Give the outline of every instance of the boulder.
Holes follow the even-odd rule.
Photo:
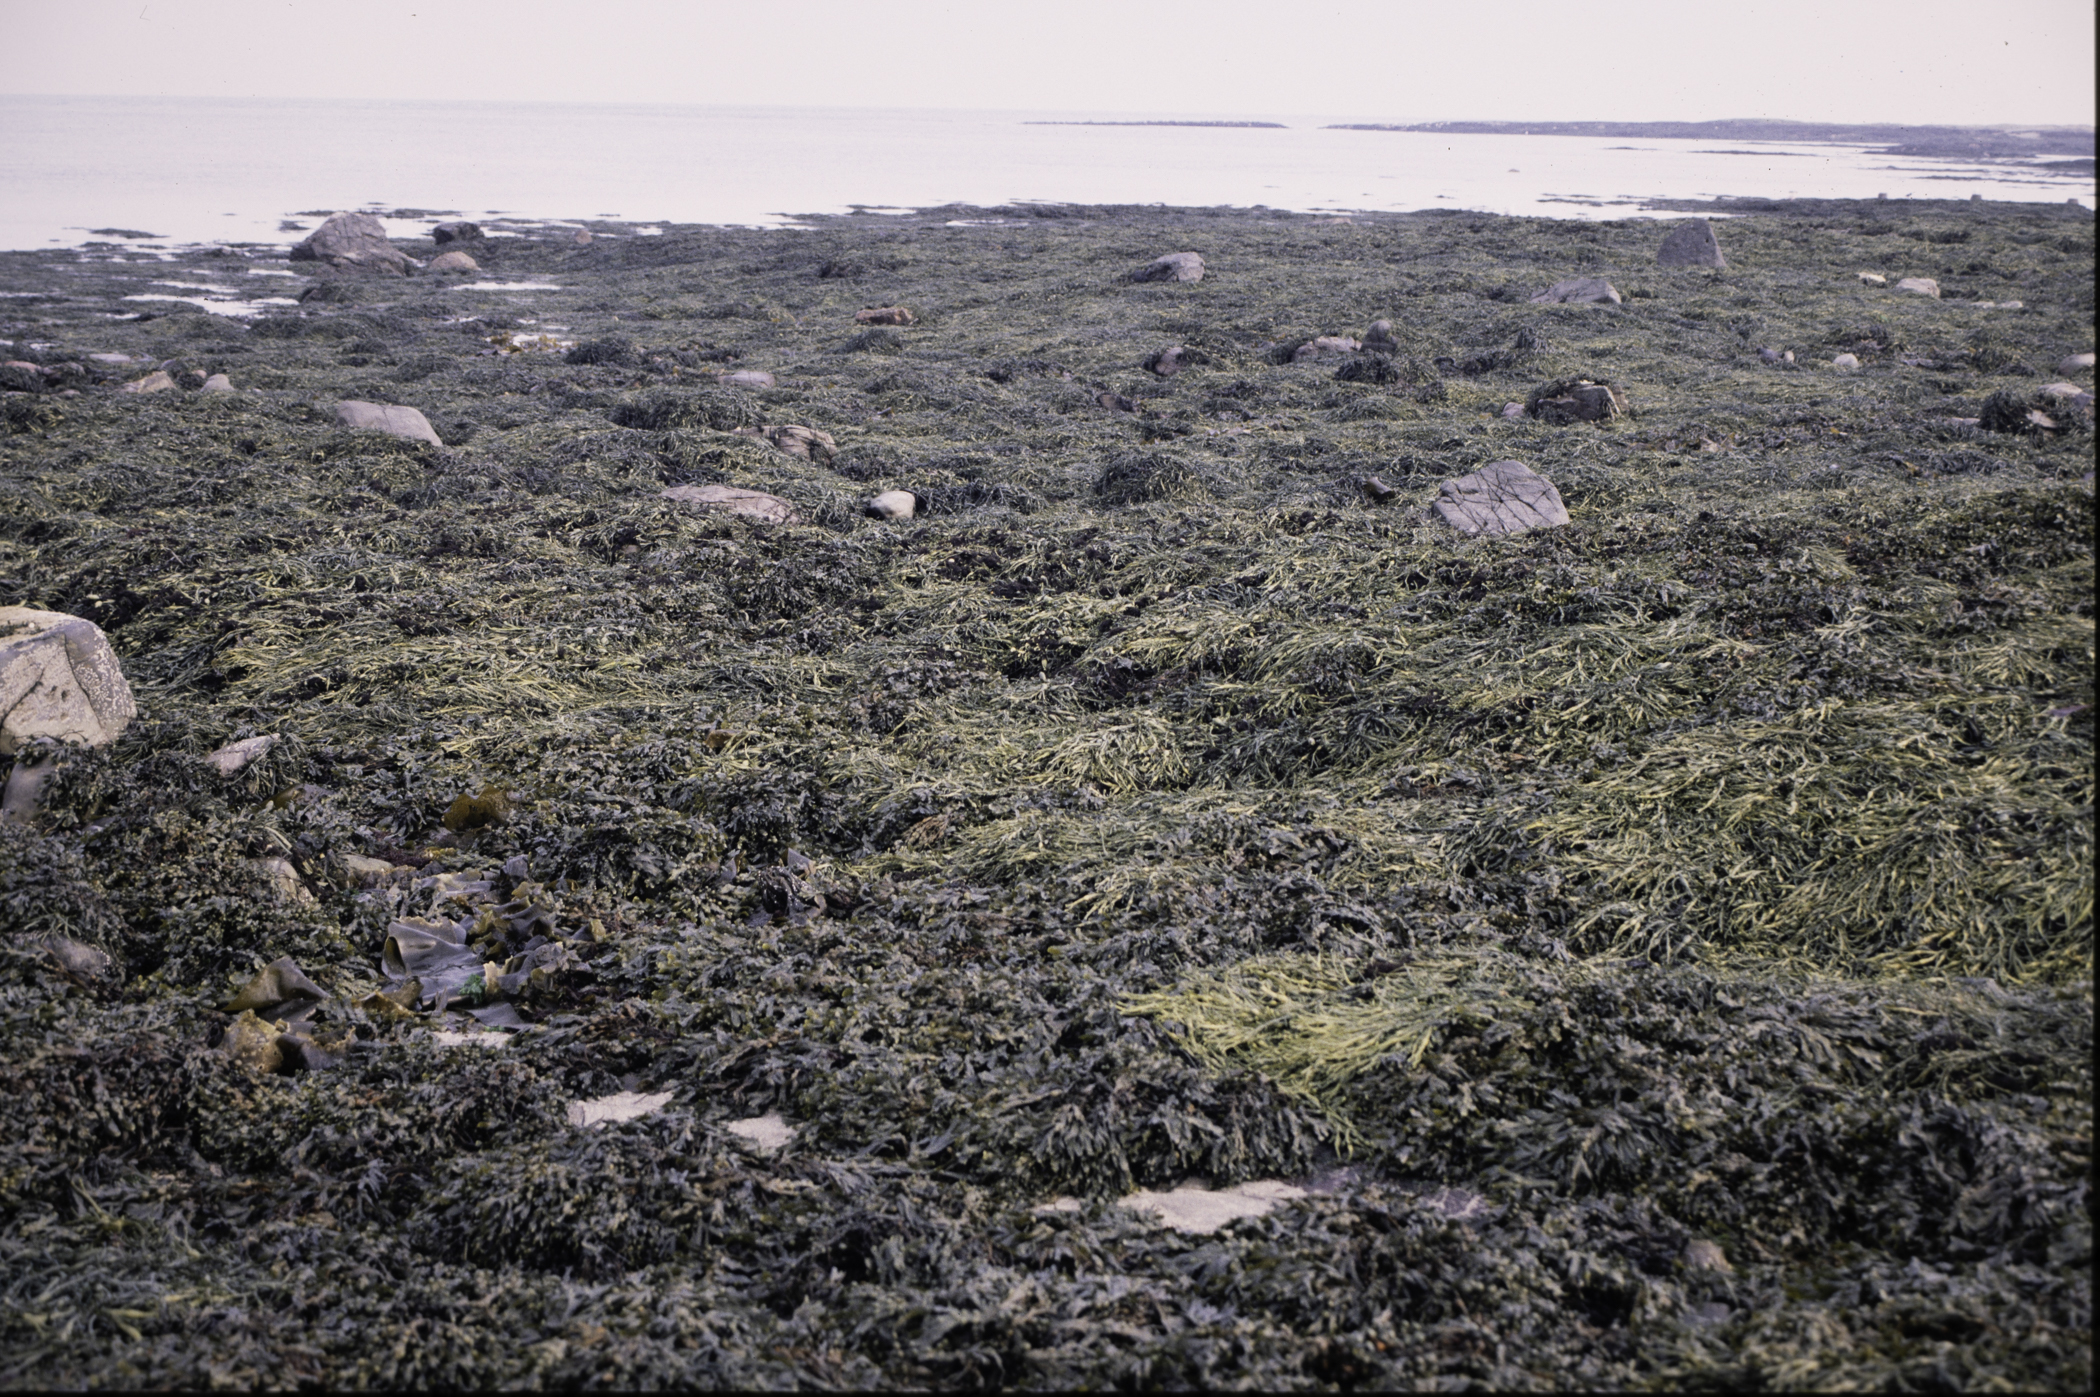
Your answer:
[[[1432,513],[1460,532],[1469,536],[1517,534],[1531,529],[1560,527],[1569,523],[1569,515],[1554,485],[1518,461],[1501,461],[1488,464],[1476,472],[1442,483]]]
[[[1605,279],[1594,277],[1580,277],[1560,281],[1530,299],[1533,304],[1621,304],[1621,294]]]
[[[204,760],[223,778],[230,778],[272,749],[280,739],[275,735],[262,735],[230,743],[208,754]]]
[[[1935,279],[1918,277],[1908,277],[1897,281],[1895,289],[1938,299],[1942,293]]]
[[[477,224],[470,221],[456,221],[437,225],[432,231],[432,239],[439,247],[456,242],[478,242],[485,238],[484,230]]]
[[[1767,364],[1791,364],[1795,362],[1795,356],[1791,350],[1782,350],[1771,347],[1766,347],[1759,350],[1760,361]]]
[[[1352,338],[1336,336],[1319,336],[1301,345],[1293,351],[1292,363],[1300,363],[1342,359],[1363,349],[1362,343]]]
[[[798,517],[788,502],[774,495],[720,485],[696,486],[686,485],[667,488],[660,492],[661,497],[708,511],[738,515],[767,523],[788,524],[797,522]]]
[[[230,393],[236,391],[231,383],[229,376],[223,373],[217,373],[207,377],[201,387],[201,391]]]
[[[1860,282],[1866,285],[1875,286],[1886,286],[1887,282],[1885,276],[1875,273],[1862,271],[1857,274]]]
[[[407,439],[423,441],[441,449],[443,444],[425,416],[418,410],[410,407],[353,400],[337,403],[334,412],[338,425],[355,430],[371,430]]]
[[[2066,356],[2057,363],[2058,372],[2068,374],[2080,371],[2092,371],[2095,366],[2095,353],[2087,352]]]
[[[424,270],[431,273],[474,273],[480,270],[478,263],[467,253],[457,248],[438,254],[427,263]]]
[[[39,366],[22,361],[9,361],[0,365],[0,389],[15,392],[41,392],[46,386],[46,380]]]
[[[1595,422],[1608,420],[1629,411],[1624,394],[1609,383],[1578,379],[1557,381],[1534,391],[1525,405],[1529,414],[1551,425],[1566,425],[1573,422]]]
[[[1832,366],[1840,371],[1857,371],[1860,367],[1860,361],[1856,356],[1850,353],[1841,353],[1833,357]]]
[[[573,242],[578,246],[588,246],[593,240],[593,235],[589,230],[578,228],[573,236]]]
[[[1704,219],[1692,219],[1673,229],[1663,240],[1658,253],[1658,264],[1664,266],[1687,266],[1725,268],[1727,264],[1710,223]]]
[[[1201,280],[1205,271],[1204,261],[1200,254],[1190,251],[1184,251],[1163,256],[1129,274],[1132,282],[1193,282]]]
[[[854,316],[855,323],[863,325],[910,325],[916,322],[916,316],[906,307],[898,305],[879,307],[873,307],[860,310]]]
[[[2094,393],[2068,382],[2058,382],[2045,385],[2037,391],[2040,396],[2058,405],[2086,411],[2090,411],[2094,403]]]
[[[1108,410],[1126,413],[1136,413],[1137,405],[1132,399],[1109,390],[1104,390],[1096,395],[1095,400],[1100,406]]]
[[[1362,341],[1362,347],[1366,350],[1390,355],[1399,352],[1400,346],[1393,332],[1392,321],[1385,319],[1380,319],[1371,323]]]
[[[1144,361],[1143,368],[1162,378],[1172,377],[1185,367],[1184,346],[1176,345],[1155,352]]]
[[[719,374],[716,381],[725,386],[752,389],[765,389],[777,386],[777,379],[772,373],[763,370],[745,369]]]
[[[837,455],[836,441],[827,432],[801,425],[780,424],[766,427],[741,427],[733,429],[735,434],[758,438],[791,456],[821,464],[829,464]]]
[[[153,393],[176,389],[178,385],[173,377],[165,371],[156,370],[142,378],[125,384],[122,391],[129,393]]]
[[[901,490],[891,490],[879,494],[868,501],[864,511],[870,516],[883,519],[904,520],[913,518],[917,508],[917,497],[910,492]]]
[[[380,220],[362,213],[343,213],[332,216],[305,239],[290,250],[290,261],[317,261],[338,270],[371,274],[403,275],[415,264],[413,260],[393,247]]]
[[[1515,402],[1507,402],[1501,410],[1501,417],[1506,420],[1519,420],[1525,416],[1525,409],[1523,404]]]
[[[0,608],[0,755],[14,754],[26,742],[41,738],[96,747],[113,742],[137,713],[134,698],[103,632],[90,620],[62,613],[13,606]]]

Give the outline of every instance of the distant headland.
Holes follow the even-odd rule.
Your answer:
[[[1409,124],[1333,124],[1324,129],[1463,134],[1548,135],[1661,139],[1727,139],[1886,146],[1885,154],[1933,157],[1997,158],[2048,155],[2093,157],[2096,137],[2092,127],[1850,125],[1767,119],[1733,119],[1701,122],[1568,122],[1450,121]]]

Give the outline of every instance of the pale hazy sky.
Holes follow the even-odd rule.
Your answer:
[[[1216,0],[1164,4],[1130,0],[974,0],[357,0],[0,0],[0,93],[441,99],[1091,111],[1137,114],[1288,116],[1404,121],[1447,119],[1686,120],[1757,116],[1840,122],[2091,125],[2095,107],[2094,10],[2088,0],[1606,0],[1573,6],[1557,0],[1349,0]]]

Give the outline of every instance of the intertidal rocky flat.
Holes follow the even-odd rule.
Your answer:
[[[451,240],[474,270],[344,271],[262,249],[88,249],[1,255],[0,603],[87,618],[109,637],[140,710],[113,743],[17,755],[48,777],[0,831],[0,1382],[6,1385],[2090,1388],[2093,767],[2092,214],[2076,207],[1866,202],[1712,207],[1725,267],[1656,265],[1668,223],[1062,207],[813,219],[805,230],[525,228]],[[1569,521],[1513,534],[1453,527],[1443,484],[1543,477]],[[1581,277],[1609,282],[1617,302],[1534,302]]]

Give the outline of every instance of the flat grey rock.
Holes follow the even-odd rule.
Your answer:
[[[1203,277],[1205,270],[1203,258],[1198,253],[1186,251],[1166,255],[1131,273],[1130,280],[1138,282],[1171,281],[1176,282],[1196,282]]]
[[[280,739],[275,735],[261,735],[230,743],[207,755],[205,761],[214,768],[221,777],[230,778],[273,748]]]
[[[663,498],[700,509],[737,515],[768,523],[785,524],[797,522],[798,517],[787,501],[771,494],[718,485],[698,486],[685,485],[666,488],[660,493]]]
[[[354,430],[371,430],[406,439],[422,441],[442,449],[443,443],[423,413],[411,407],[354,400],[337,403],[334,413],[338,425]]]
[[[1664,266],[1689,266],[1725,268],[1727,264],[1710,223],[1704,219],[1693,219],[1679,225],[1666,236],[1658,252],[1658,264]]]
[[[1621,304],[1621,294],[1605,279],[1594,277],[1564,279],[1531,298],[1531,303],[1546,304]]]
[[[1442,483],[1432,512],[1443,521],[1467,536],[1517,534],[1532,529],[1565,526],[1570,520],[1564,504],[1552,483],[1517,461],[1501,461],[1488,464],[1476,472]]]

